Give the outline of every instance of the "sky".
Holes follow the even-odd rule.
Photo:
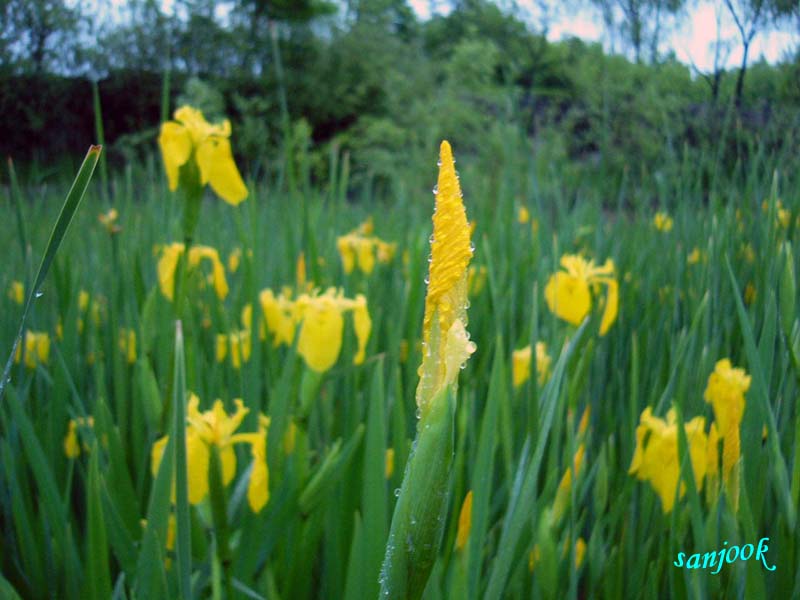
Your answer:
[[[693,64],[701,71],[711,71],[714,61],[714,42],[719,38],[726,49],[720,56],[727,58],[722,64],[727,67],[740,66],[742,57],[742,50],[738,32],[730,15],[721,0],[714,1],[689,1],[691,8],[674,23],[672,32],[661,45],[662,53],[674,49],[677,59],[689,65]],[[612,42],[606,32],[599,10],[588,8],[578,11],[560,12],[555,8],[550,16],[551,20],[547,38],[553,41],[574,36],[590,41],[600,41],[608,50],[619,50],[612,47]],[[763,55],[768,62],[777,62],[790,50],[800,45],[800,37],[797,32],[771,31],[757,35],[751,45],[748,62],[757,62]],[[533,24],[541,23],[541,12],[532,0],[517,0],[517,5]],[[420,18],[428,18],[431,13],[431,0],[408,0]],[[446,2],[433,0],[440,8],[436,12],[440,14],[446,12]],[[717,31],[717,12],[720,17],[720,37]],[[563,3],[556,0],[550,5],[557,7]]]
[[[739,66],[742,58],[742,49],[737,30],[722,1],[689,0],[690,8],[673,25],[661,45],[661,52],[674,51],[679,60],[704,72],[712,71],[714,64],[714,43],[718,38],[723,41],[722,64],[726,68]],[[606,31],[599,11],[588,7],[576,12],[559,9],[563,4],[558,0],[550,2],[548,38],[554,41],[575,35],[588,41],[599,41],[610,51],[620,51],[619,39],[615,41]],[[796,30],[759,32],[752,42],[748,62],[756,62],[763,56],[769,62],[777,62],[793,49],[800,45],[800,36]],[[432,13],[446,14],[448,0],[407,0],[421,19],[428,19]],[[521,13],[535,29],[541,28],[542,18],[541,10],[537,6],[540,2],[532,0],[515,0]],[[118,10],[126,5],[129,0],[109,0]],[[170,10],[175,0],[161,0],[166,10]],[[719,15],[720,27],[719,36],[717,24]]]

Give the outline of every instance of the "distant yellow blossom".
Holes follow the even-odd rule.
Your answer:
[[[455,550],[460,550],[464,548],[468,540],[471,529],[472,517],[473,491],[469,490],[463,502],[459,515],[457,534],[455,545]]]
[[[610,258],[601,266],[596,266],[592,260],[587,261],[578,255],[563,255],[560,261],[563,271],[558,271],[550,277],[544,291],[546,301],[550,311],[560,318],[574,325],[579,325],[591,310],[593,297],[596,299],[600,285],[606,286],[607,291],[604,301],[604,310],[600,326],[600,335],[604,335],[616,319],[618,310],[618,283],[615,276],[614,262]]]
[[[189,270],[197,268],[202,260],[208,260],[211,264],[212,270],[210,278],[215,290],[217,297],[221,300],[227,296],[229,289],[225,275],[225,269],[219,257],[217,250],[208,246],[196,246],[191,247],[189,251],[188,266]],[[172,243],[163,247],[157,267],[159,284],[162,292],[168,299],[172,300],[174,296],[175,274],[180,257],[184,252],[184,243]]]
[[[221,124],[213,125],[206,121],[201,111],[189,106],[182,106],[174,112],[174,121],[163,122],[159,138],[159,143],[166,170],[170,190],[175,191],[178,186],[181,167],[189,162],[197,166],[201,185],[210,184],[217,195],[230,204],[237,205],[247,197],[248,192],[234,161],[229,140],[231,133],[230,122],[226,119]]]
[[[284,445],[284,451],[287,456],[292,454],[295,450],[297,435],[298,427],[292,420],[288,425],[285,432],[283,441]]]
[[[673,507],[680,474],[678,455],[678,428],[674,408],[668,412],[666,421],[653,416],[651,407],[647,407],[642,413],[636,431],[636,446],[631,464],[628,472],[641,480],[649,482],[659,496],[665,514],[671,512]],[[693,472],[697,489],[701,490],[707,467],[707,437],[704,430],[705,418],[697,416],[685,424],[685,428]],[[681,498],[685,493],[685,484],[681,482],[679,493]]]
[[[514,387],[518,387],[527,381],[530,375],[530,366],[532,354],[530,344],[524,348],[513,351],[512,358],[512,377]],[[546,344],[540,341],[536,343],[536,359],[537,381],[540,386],[544,384],[549,376],[550,371],[551,359],[547,352]]]
[[[528,568],[530,573],[534,573],[533,572],[536,566],[541,559],[541,551],[539,545],[536,543],[529,553],[528,562]]]
[[[575,569],[579,569],[582,564],[585,555],[586,549],[586,544],[585,540],[580,536],[575,542],[574,548],[575,554]],[[567,552],[567,546],[565,546],[565,555]]]
[[[63,446],[65,454],[69,459],[77,458],[81,452],[82,447],[84,451],[88,451],[89,447],[85,442],[82,446],[78,440],[78,431],[81,431],[81,437],[86,435],[85,430],[94,427],[94,420],[92,416],[87,417],[79,417],[75,419],[70,419],[68,427],[68,431],[64,439]]]
[[[27,330],[25,334],[23,342],[17,345],[15,356],[15,363],[19,363],[22,357],[22,345],[24,342],[25,354],[25,366],[31,369],[35,368],[37,364],[45,364],[49,362],[50,344],[50,338],[48,332],[39,332]]]
[[[16,280],[11,282],[8,292],[8,297],[14,302],[19,305],[23,304],[25,299],[24,296],[24,284],[21,282]]]
[[[135,363],[137,358],[136,333],[134,329],[121,329],[119,337],[119,346],[120,350],[126,358],[127,362],[131,364]]]
[[[255,461],[251,475],[248,499],[254,512],[258,512],[268,499],[266,461],[266,432],[269,422],[267,417],[259,414],[259,430],[255,433],[233,433],[238,429],[249,410],[245,407],[240,399],[233,400],[237,408],[232,415],[228,415],[221,400],[216,401],[212,409],[204,412],[199,411],[199,399],[195,394],[190,394],[187,410],[186,445],[188,474],[188,495],[190,504],[198,504],[207,496],[209,488],[209,464],[212,445],[219,453],[223,486],[228,485],[234,477],[236,470],[236,456],[233,445],[237,443],[249,443]],[[157,474],[168,438],[164,436],[155,442],[151,451],[151,467],[153,475]]]
[[[745,287],[743,293],[743,297],[744,301],[747,305],[751,305],[755,301],[757,294],[756,288],[752,282],[748,282]]]
[[[791,221],[791,214],[789,210],[785,208],[781,200],[782,199],[777,199],[775,204],[776,210],[775,214],[777,223],[784,229],[788,229]],[[762,203],[762,211],[766,214],[769,210],[769,204],[765,199]]]
[[[109,234],[113,235],[119,233],[122,229],[117,222],[118,220],[118,211],[114,208],[112,208],[105,213],[100,213],[98,216],[98,220],[105,228]]]
[[[241,260],[242,252],[241,248],[236,248],[232,250],[228,256],[227,263],[227,267],[229,272],[234,273],[238,270]]]
[[[373,228],[371,218],[351,232],[337,238],[337,247],[345,273],[350,274],[356,266],[366,275],[371,274],[377,261],[383,264],[390,262],[395,254],[396,244],[386,242],[377,237],[371,235]]]
[[[394,472],[394,468],[395,452],[393,448],[387,448],[385,454],[385,478],[390,479]]]
[[[748,242],[748,243],[743,245],[741,249],[741,253],[747,263],[753,264],[755,261],[756,255],[752,244]]]
[[[706,257],[705,252],[701,252],[700,248],[694,247],[691,252],[687,256],[687,265],[694,265],[698,263],[702,260],[704,262],[706,261]]]
[[[563,517],[571,499],[572,480],[578,478],[583,467],[585,454],[585,446],[580,444],[575,453],[572,464],[566,469],[559,483],[554,501],[551,514],[551,523],[555,526]]]
[[[525,206],[521,206],[518,208],[517,219],[520,224],[527,224],[530,220],[530,212]]]
[[[654,215],[653,223],[655,227],[658,231],[667,232],[671,231],[673,227],[673,220],[667,213],[663,212],[659,212]]]

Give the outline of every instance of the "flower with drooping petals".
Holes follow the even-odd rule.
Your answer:
[[[209,124],[201,111],[190,106],[182,106],[174,112],[174,121],[163,122],[158,140],[165,166],[170,190],[175,191],[179,184],[181,167],[191,162],[198,169],[200,185],[210,184],[215,193],[231,205],[237,205],[247,198],[248,192],[234,161],[229,140],[231,133],[230,123],[227,119],[216,125]]]
[[[600,335],[604,335],[616,319],[618,311],[618,284],[613,261],[609,259],[601,266],[595,266],[593,260],[586,260],[577,255],[564,255],[559,262],[564,271],[558,271],[550,277],[544,291],[546,301],[550,311],[560,318],[574,325],[579,325],[591,310],[593,301],[597,299],[601,285],[606,287],[607,294],[599,301],[605,305],[600,326]]]

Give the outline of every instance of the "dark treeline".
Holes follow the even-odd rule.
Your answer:
[[[384,184],[435,153],[435,144],[446,136],[463,156],[479,156],[490,164],[503,159],[509,137],[527,138],[536,154],[565,166],[577,178],[584,175],[617,185],[624,179],[651,180],[669,166],[692,161],[709,170],[734,170],[754,155],[773,159],[774,164],[792,164],[800,154],[800,56],[776,65],[742,63],[741,69],[700,72],[655,51],[660,30],[646,19],[666,19],[684,3],[640,2],[650,11],[606,11],[607,27],[618,26],[630,47],[629,57],[605,54],[601,46],[574,39],[552,44],[517,16],[486,0],[457,0],[451,13],[420,22],[404,0],[350,0],[345,6],[317,0],[242,0],[220,3],[209,0],[175,0],[173,13],[165,14],[156,0],[132,0],[121,18],[101,23],[81,11],[54,0],[2,0],[3,35],[0,39],[0,151],[20,165],[54,166],[65,159],[78,159],[97,136],[92,82],[96,82],[108,155],[114,167],[153,153],[159,121],[180,103],[189,102],[202,108],[210,119],[230,117],[234,128],[234,147],[248,173],[260,175],[282,163],[301,162],[311,178],[326,179],[332,151],[349,154],[354,183]],[[742,44],[752,42],[748,35],[797,10],[796,2],[753,2],[729,5],[741,24]],[[220,15],[218,3],[229,9]],[[664,3],[664,13],[653,11]]]

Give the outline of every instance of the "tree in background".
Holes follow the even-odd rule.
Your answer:
[[[743,51],[741,64],[736,84],[735,101],[737,106],[741,106],[745,77],[747,71],[750,47],[753,40],[757,34],[767,28],[770,24],[774,24],[791,17],[800,15],[800,3],[796,0],[723,0],[734,22],[740,37]]]
[[[623,38],[632,50],[636,62],[641,62],[644,58],[644,52],[649,49],[651,63],[658,60],[658,48],[668,24],[668,20],[675,17],[683,8],[686,0],[589,0],[601,10],[606,27],[611,34],[615,29],[619,30]]]
[[[79,46],[79,39],[87,22],[82,12],[82,4],[78,1],[73,8],[67,6],[63,0],[0,0],[0,66],[8,70],[20,72],[31,72],[38,75],[54,70],[69,71],[73,69],[77,60],[76,52]]]

